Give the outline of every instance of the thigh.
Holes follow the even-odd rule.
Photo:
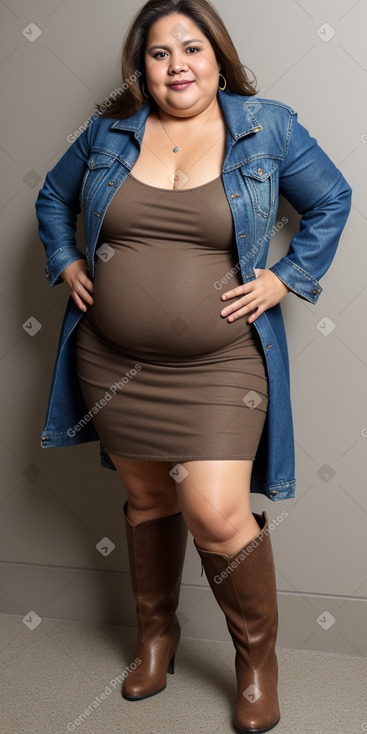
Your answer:
[[[170,473],[173,462],[140,460],[109,454],[112,461],[123,482],[128,498],[128,517],[134,524],[151,519],[176,513],[180,511],[175,482]]]
[[[176,480],[177,494],[185,520],[197,543],[205,543],[206,547],[236,547],[246,536],[253,537],[258,529],[251,512],[250,501],[250,485],[253,462],[248,460],[210,460],[206,461],[191,461],[180,463],[180,475]]]

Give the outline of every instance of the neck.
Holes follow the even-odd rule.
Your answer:
[[[157,109],[157,114],[160,120],[164,125],[168,125],[180,127],[181,125],[190,121],[194,121],[196,125],[201,122],[204,124],[210,117],[215,119],[218,112],[220,115],[220,110],[216,96],[214,98],[205,109],[195,114],[185,113],[184,111],[180,114],[170,113],[160,108]]]

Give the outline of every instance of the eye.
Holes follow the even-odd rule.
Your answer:
[[[196,47],[188,47],[186,50],[190,52],[190,56],[192,51],[194,53],[195,53],[199,51],[200,49]]]
[[[153,58],[158,58],[156,59],[163,58],[166,54],[167,56],[166,52],[161,51],[153,54]]]

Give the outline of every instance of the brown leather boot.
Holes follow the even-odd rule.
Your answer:
[[[132,587],[136,603],[138,630],[138,639],[136,658],[142,660],[124,681],[122,695],[126,700],[141,700],[159,693],[166,687],[166,674],[174,672],[174,658],[180,637],[180,625],[175,613],[178,605],[182,571],[185,556],[187,537],[187,529],[181,513],[144,522],[135,526],[127,516],[127,502],[124,508]]]
[[[235,725],[238,731],[249,734],[263,734],[276,726],[280,719],[277,689],[278,670],[275,649],[278,618],[274,563],[270,540],[267,516],[265,512],[261,516],[254,515],[261,529],[256,537],[231,557],[201,549],[195,544],[202,561],[208,581],[218,603],[225,615],[228,628],[236,650],[236,671],[238,691],[235,715]]]

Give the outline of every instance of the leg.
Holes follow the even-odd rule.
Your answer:
[[[180,508],[176,493],[175,484],[169,473],[172,466],[171,462],[149,461],[132,459],[110,454],[110,457],[123,481],[128,497],[128,517],[135,524],[149,520],[167,516],[180,512]]]
[[[169,474],[171,463],[137,461],[121,457],[111,456],[124,482],[128,497],[125,507],[125,518],[132,587],[136,602],[138,633],[136,656],[137,666],[124,681],[123,696],[130,701],[143,699],[154,695],[165,689],[167,672],[173,673],[174,658],[180,637],[180,625],[175,613],[178,605],[182,571],[185,555],[187,536],[187,529],[181,513],[177,511],[178,506],[174,483]]]
[[[212,551],[231,554],[251,540],[259,531],[259,527],[251,511],[250,504],[250,482],[253,462],[244,460],[216,461],[190,461],[182,464],[189,474],[177,486],[177,493],[185,520],[198,545]]]
[[[195,544],[202,561],[206,575],[215,597],[224,614],[236,651],[237,700],[235,715],[235,724],[238,731],[246,734],[267,732],[277,724],[280,718],[277,691],[278,670],[275,649],[278,620],[274,565],[266,514],[250,517],[249,496],[250,462],[210,461],[206,462],[188,462],[184,465],[188,473],[185,479],[179,484],[178,493],[186,521],[195,538]]]

